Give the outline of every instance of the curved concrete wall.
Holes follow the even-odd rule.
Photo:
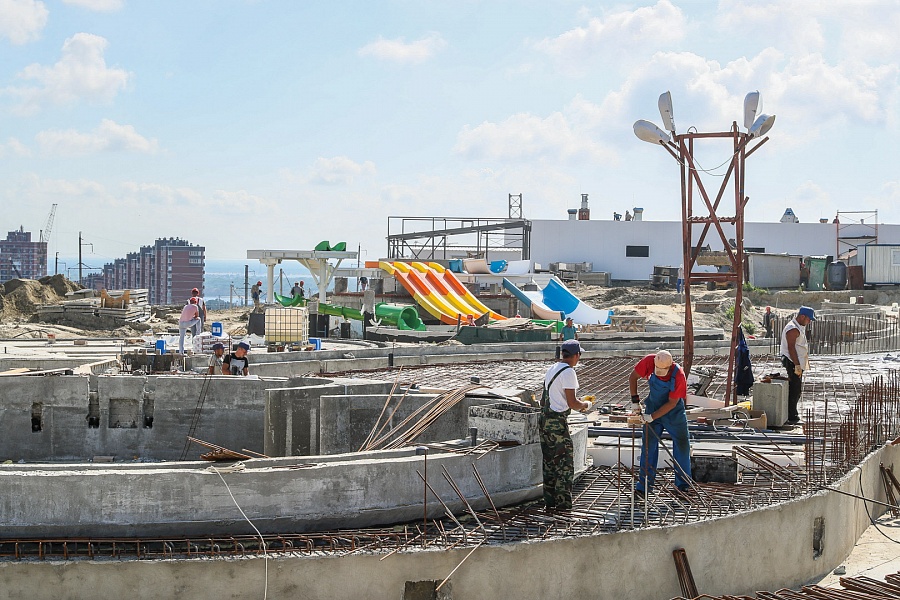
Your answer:
[[[479,548],[462,566],[448,584],[454,600],[545,598],[628,598],[657,600],[680,594],[671,551],[685,547],[699,591],[710,594],[751,594],[756,590],[796,587],[834,568],[846,557],[869,522],[862,501],[833,492],[822,493],[764,509],[697,524],[625,532],[587,537]],[[341,557],[307,558],[250,559],[138,561],[82,561],[0,562],[0,580],[10,597],[27,597],[37,600],[65,597],[114,597],[125,594],[136,600],[178,597],[219,599],[261,597],[267,569],[269,598],[296,597],[331,600],[348,596],[392,600],[402,598],[405,581],[443,580],[471,550],[406,552],[390,556],[357,554]],[[860,491],[857,469],[836,484],[839,489],[856,494],[862,492],[884,502],[878,465],[900,459],[900,448],[887,446],[870,455],[861,468],[863,487]],[[824,518],[823,554],[814,559],[813,546],[814,519]],[[870,505],[873,516],[882,511]]]

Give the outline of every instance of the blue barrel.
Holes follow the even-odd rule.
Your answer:
[[[155,345],[156,349],[156,351],[160,354],[165,354],[166,352],[166,344],[165,340],[157,340]]]
[[[211,322],[211,334],[214,336],[221,337],[223,334],[223,326],[221,322]]]
[[[321,350],[321,338],[314,337],[310,337],[309,340],[309,344],[312,345],[314,350]]]

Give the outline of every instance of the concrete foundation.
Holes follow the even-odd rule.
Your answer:
[[[628,531],[585,537],[483,547],[476,550],[450,578],[451,597],[458,600],[490,598],[514,600],[545,597],[658,599],[678,596],[680,591],[671,553],[675,548],[685,548],[699,591],[708,594],[753,594],[754,590],[798,587],[841,564],[870,522],[863,502],[843,494],[825,491],[768,508],[689,525]],[[311,558],[299,557],[146,561],[141,560],[0,562],[0,583],[9,596],[34,599],[128,597],[138,600],[177,597],[220,599],[257,597],[267,585],[269,597],[299,597],[321,599],[352,597],[393,600],[402,598],[408,582],[441,581],[468,556],[470,547],[453,550],[411,550],[383,559],[384,555],[359,553],[337,557]],[[888,446],[875,452],[834,486],[840,490],[884,501],[878,465],[900,461],[900,447]],[[883,512],[877,506],[867,505],[873,517]]]

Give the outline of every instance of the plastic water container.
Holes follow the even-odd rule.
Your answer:
[[[221,337],[223,333],[223,326],[221,322],[211,322],[211,332],[213,336]]]
[[[312,345],[314,350],[321,350],[321,338],[314,337],[310,337],[309,340],[309,344]]]
[[[166,344],[165,340],[157,340],[155,345],[156,349],[156,351],[160,354],[165,354],[166,352]]]

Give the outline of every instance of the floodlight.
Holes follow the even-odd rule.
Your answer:
[[[670,141],[670,137],[667,133],[651,122],[644,120],[639,120],[634,123],[634,134],[640,139],[647,142],[655,144],[667,143]]]
[[[762,114],[754,121],[748,132],[752,137],[760,137],[766,134],[772,127],[776,117],[773,115]]]
[[[659,111],[665,128],[674,135],[675,131],[674,116],[673,112],[671,92],[668,91],[660,95],[658,102]]]
[[[745,129],[750,130],[756,118],[757,112],[761,110],[761,96],[759,91],[747,93],[744,100],[744,125]]]

